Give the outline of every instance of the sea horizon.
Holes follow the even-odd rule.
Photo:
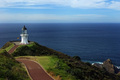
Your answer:
[[[120,57],[118,56],[120,53],[120,49],[119,51],[120,45],[120,23],[0,23],[0,47],[1,47],[7,42],[13,40],[17,40],[17,37],[20,37],[21,29],[24,25],[27,27],[29,36],[29,40],[32,41],[38,42],[40,44],[61,52],[66,54],[72,57],[73,56],[80,56],[82,60],[93,61],[98,62],[102,62],[109,58],[110,59],[112,60],[115,65],[120,66]]]

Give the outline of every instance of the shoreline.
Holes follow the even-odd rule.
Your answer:
[[[84,62],[88,62],[92,65],[96,63],[99,64],[103,64],[103,62],[97,61],[93,61],[85,60],[81,60]],[[116,66],[120,71],[120,65],[113,65]]]

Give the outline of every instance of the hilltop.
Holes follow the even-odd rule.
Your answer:
[[[120,80],[120,76],[118,76],[118,75],[107,72],[105,69],[101,68],[101,69],[94,66],[89,63],[82,62],[78,56],[71,57],[65,54],[54,50],[38,44],[39,43],[33,42],[29,43],[31,44],[25,45],[21,45],[13,52],[11,57],[14,58],[12,57],[27,56],[48,56],[54,59],[55,60],[56,60],[55,64],[54,65],[56,66],[49,66],[47,69],[47,70],[50,74],[51,72],[55,75],[57,76],[59,75],[62,80],[65,80],[65,77],[70,77],[72,78],[67,80]],[[12,43],[14,42],[8,42],[1,48],[7,50],[11,48],[11,46],[15,45]]]

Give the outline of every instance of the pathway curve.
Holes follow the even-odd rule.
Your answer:
[[[20,62],[24,63],[28,71],[30,76],[32,79],[33,80],[55,80],[47,74],[39,64],[33,61],[25,59],[15,59],[19,62]],[[16,45],[7,52],[10,54],[12,54],[19,45]]]
[[[18,61],[24,63],[29,73],[29,74],[33,80],[55,80],[47,74],[39,64],[33,61],[25,59],[15,59]]]

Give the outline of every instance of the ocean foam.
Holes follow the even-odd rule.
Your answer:
[[[91,61],[83,60],[83,62],[88,62],[93,65],[96,63],[99,64],[103,64],[103,62]],[[120,66],[113,65],[116,66],[119,70],[120,68]]]
[[[119,69],[120,69],[120,66],[115,66]]]
[[[97,63],[98,64],[103,64],[103,62],[91,61],[89,61],[83,60],[83,62],[88,62],[93,65],[93,64]]]

